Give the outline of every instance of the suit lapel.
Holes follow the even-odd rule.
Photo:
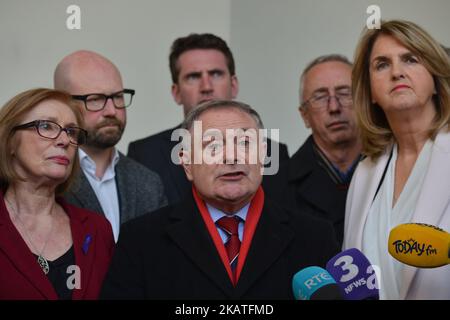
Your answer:
[[[70,224],[72,236],[74,252],[75,254],[75,262],[81,272],[81,288],[73,290],[72,299],[78,300],[83,298],[89,285],[91,275],[95,260],[96,253],[94,249],[95,245],[94,241],[97,241],[96,236],[97,231],[93,223],[89,223],[89,216],[84,212],[73,212],[71,207],[67,206],[65,202],[60,200],[59,202],[63,207],[70,218]]]
[[[77,180],[74,184],[74,188],[70,191],[71,195],[75,198],[81,203],[81,207],[85,208],[89,208],[90,210],[104,215],[102,208],[96,196],[94,191],[91,186],[83,171],[80,169]]]
[[[35,289],[41,293],[45,299],[51,299],[56,300],[58,297],[52,285],[39,266],[35,257],[32,253],[11,221],[7,210],[4,203],[3,194],[0,193],[0,248],[15,266],[20,273],[35,287]]]
[[[348,243],[357,244],[356,248],[362,250],[363,233],[367,218],[377,190],[391,154],[392,146],[390,146],[384,154],[375,162],[373,162],[368,158],[359,164],[361,172],[361,176],[357,180],[353,179],[351,185],[348,198],[353,199],[353,203],[347,202],[347,207],[350,203],[350,208],[346,208],[345,236],[344,249],[350,249]]]
[[[119,152],[119,160],[115,168],[115,172],[116,186],[118,195],[119,203],[119,208],[120,222],[121,224],[133,218],[132,213],[136,211],[136,208],[133,207],[132,197],[128,197],[127,186],[132,185],[128,181],[127,170],[122,170],[123,160],[124,155]]]
[[[413,222],[422,223],[438,226],[446,209],[449,204],[450,194],[450,168],[450,132],[438,134],[434,143],[428,170],[422,187],[422,191],[417,202],[416,209],[412,220]],[[402,289],[400,293],[400,300],[406,297],[412,281],[418,269],[411,267],[406,267],[403,276],[403,282]]]
[[[294,235],[288,225],[288,216],[282,212],[276,212],[271,206],[266,203],[264,207],[251,244],[243,269],[236,287],[236,294],[234,298],[238,299],[244,295],[251,287],[280,256],[285,250],[289,244],[294,239]]]
[[[234,289],[224,266],[209,234],[199,212],[194,203],[192,197],[188,197],[190,199],[181,205],[177,206],[172,214],[173,223],[168,227],[167,231],[169,235],[173,240],[186,254],[198,268],[227,295],[231,298]]]
[[[328,173],[323,168],[317,169],[318,165],[319,165],[313,150],[313,140],[311,135],[305,143],[293,156],[289,161],[288,171],[288,183],[295,186],[296,197],[300,196],[302,200],[308,203],[313,207],[318,208],[323,212],[329,215],[335,211],[335,201],[324,199],[323,194],[326,193],[332,195],[336,194],[336,190],[337,186],[332,182],[331,178],[327,177]],[[333,188],[330,190],[324,190],[324,188]],[[318,183],[318,181],[324,182],[326,183]]]

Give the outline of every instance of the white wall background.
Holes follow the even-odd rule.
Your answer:
[[[125,153],[129,142],[176,125],[182,120],[182,108],[175,104],[170,93],[171,80],[168,65],[168,57],[170,46],[175,38],[194,32],[212,32],[229,41],[230,23],[230,2],[221,0],[34,0],[0,0],[0,105],[19,92],[30,88],[44,86],[53,87],[53,72],[58,62],[66,55],[78,49],[89,49],[103,54],[115,63],[121,71],[125,86],[137,90],[131,107],[127,110],[128,122],[124,135],[118,146]],[[77,4],[81,9],[81,30],[67,30],[66,25],[67,14],[65,9],[72,4]]]
[[[333,53],[343,54],[353,61],[353,53],[368,16],[366,10],[369,5],[376,4],[380,7],[382,19],[400,18],[410,20],[424,27],[434,37],[443,44],[450,46],[450,0],[431,0],[427,1],[413,0],[281,0],[277,1],[265,0],[231,0],[231,42],[238,61],[237,71],[241,84],[240,99],[254,106],[261,114],[266,127],[273,128],[280,128],[280,140],[287,143],[291,155],[297,150],[309,134],[309,129],[306,129],[298,111],[299,100],[298,96],[299,78],[304,67],[317,56]]]
[[[298,79],[301,71],[309,61],[322,54],[341,53],[351,58],[358,38],[367,18],[366,9],[369,4],[379,4],[383,19],[400,18],[412,20],[426,28],[437,40],[446,45],[450,46],[450,0],[378,0],[374,1],[362,0],[149,0],[0,0],[0,105],[19,92],[33,87],[52,86],[53,70],[62,57],[75,50],[86,49],[97,51],[112,60],[121,70],[125,86],[136,89],[137,93],[132,106],[128,111],[128,126],[118,148],[125,153],[130,141],[152,134],[175,125],[181,121],[182,109],[174,103],[170,94],[171,81],[168,65],[168,56],[170,45],[175,38],[194,32],[211,32],[223,37],[229,44],[235,56],[240,87],[238,99],[251,104],[259,111],[267,128],[281,128],[280,139],[288,144],[291,155],[301,145],[309,133],[304,127],[297,110],[298,102]],[[67,30],[66,25],[67,14],[66,9],[71,3],[81,7],[81,30]]]

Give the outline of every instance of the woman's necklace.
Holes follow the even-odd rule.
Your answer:
[[[51,221],[51,228],[46,240],[41,251],[37,251],[33,244],[33,242],[24,224],[15,208],[16,207],[13,207],[10,201],[9,201],[5,198],[6,201],[21,224],[24,230],[25,234],[28,239],[30,244],[35,252],[37,252],[38,257],[37,260],[38,263],[41,268],[46,275],[49,273],[49,265],[48,261],[44,258],[43,254],[52,233],[53,227],[53,218]]]

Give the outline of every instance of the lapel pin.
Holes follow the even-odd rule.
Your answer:
[[[83,253],[86,255],[88,251],[90,243],[91,243],[92,239],[91,235],[89,234],[85,237],[82,247]]]

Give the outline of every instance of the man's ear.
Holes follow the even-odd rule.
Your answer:
[[[309,121],[308,116],[308,112],[304,107],[300,106],[299,109],[300,114],[303,120],[306,127],[306,128],[310,128],[311,127]]]
[[[186,175],[187,179],[192,182],[193,180],[192,170],[191,155],[189,151],[183,149],[183,150],[180,151],[180,159],[181,165],[182,165]]]
[[[262,139],[258,149],[259,153],[259,159],[261,163],[261,166],[264,166],[265,159],[267,156],[267,140]]]
[[[171,92],[174,100],[178,105],[181,105],[181,99],[180,92],[178,84],[173,83],[171,88]]]
[[[231,89],[232,99],[235,99],[237,96],[239,92],[239,83],[238,79],[236,75],[232,76],[231,77]]]

